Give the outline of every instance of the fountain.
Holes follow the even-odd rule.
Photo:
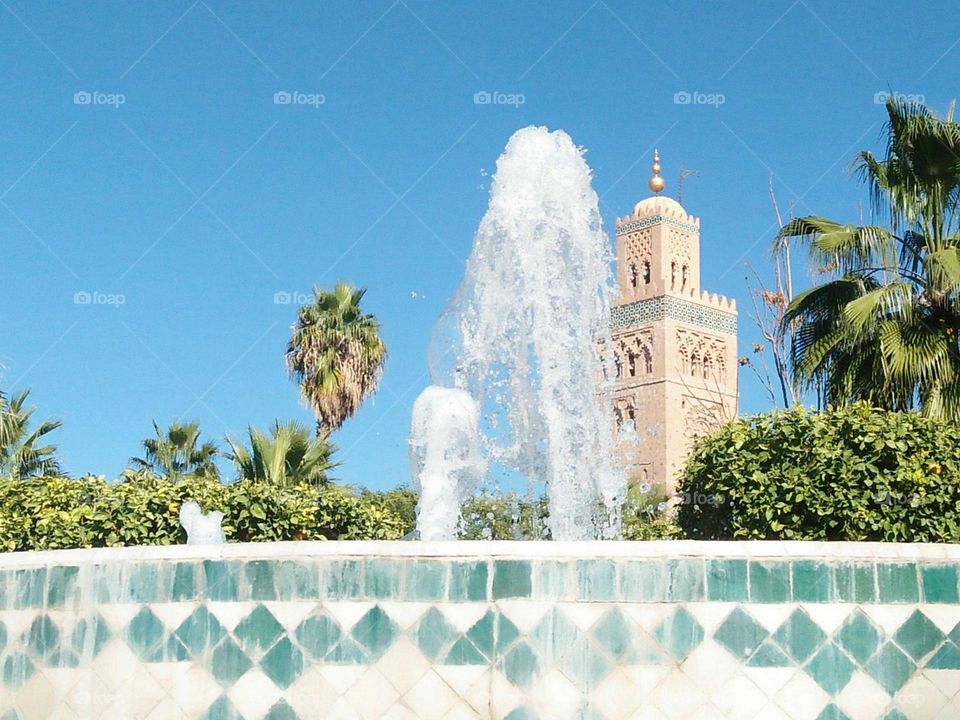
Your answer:
[[[434,385],[460,392],[450,400],[459,405],[466,394],[479,408],[480,441],[490,463],[525,477],[532,487],[543,482],[550,500],[549,528],[552,539],[589,539],[618,535],[618,513],[625,491],[624,473],[616,467],[612,411],[604,367],[613,367],[605,355],[609,347],[609,303],[612,292],[609,241],[602,229],[597,196],[590,185],[591,171],[567,133],[529,126],[514,133],[497,163],[487,211],[481,221],[463,282],[438,323],[431,348],[431,374]],[[414,482],[424,489],[417,518],[422,537],[443,525],[450,540],[459,508],[447,500],[437,507],[431,497],[463,497],[449,488],[458,478],[413,460]],[[450,415],[436,386],[425,389],[421,409]],[[426,418],[415,413],[411,444],[420,448],[422,427],[442,424],[437,416]]]

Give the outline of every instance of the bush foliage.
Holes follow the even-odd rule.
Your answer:
[[[404,520],[387,507],[353,494],[349,488],[308,484],[280,487],[263,482],[245,480],[226,485],[214,478],[187,477],[173,482],[146,472],[127,471],[119,482],[110,484],[102,478],[90,476],[78,479],[55,477],[20,480],[0,479],[0,551],[35,550],[132,545],[168,545],[186,541],[179,523],[180,505],[191,500],[198,502],[204,511],[218,510],[224,513],[223,525],[228,541],[323,540],[328,539],[398,539],[403,534]]]
[[[695,444],[681,479],[678,521],[686,536],[695,539],[763,539],[940,542],[960,542],[960,427],[913,413],[888,412],[861,404],[816,414],[800,409],[758,415],[733,422]]]

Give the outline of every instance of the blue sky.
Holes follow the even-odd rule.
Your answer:
[[[653,146],[659,147],[671,195],[681,166],[701,171],[684,185],[684,206],[702,220],[703,285],[741,302],[741,352],[756,340],[744,279],[748,259],[763,272],[775,221],[766,184],[771,173],[781,206],[855,222],[866,194],[846,170],[857,149],[880,149],[883,112],[874,95],[887,90],[921,96],[941,113],[957,92],[960,28],[950,3],[772,1],[731,3],[579,1],[454,3],[444,2],[225,3],[220,0],[68,3],[2,0],[0,10],[0,95],[0,358],[5,389],[29,386],[40,413],[65,420],[57,438],[67,471],[117,475],[156,420],[196,419],[214,439],[280,418],[311,420],[281,362],[296,305],[281,302],[342,278],[369,288],[366,305],[380,318],[391,355],[379,394],[337,434],[344,481],[380,488],[407,480],[406,439],[411,403],[427,381],[425,356],[431,325],[456,287],[486,202],[490,170],[512,132],[529,123],[564,129],[587,150],[608,231],[644,195]],[[741,410],[758,411],[770,405],[758,383],[743,374]],[[475,104],[482,91],[523,95],[523,104]],[[678,92],[722,95],[722,104],[674,103]],[[273,102],[277,92],[300,93],[289,105]]]

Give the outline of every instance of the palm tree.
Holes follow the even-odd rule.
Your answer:
[[[942,120],[922,105],[892,100],[887,103],[887,154],[881,161],[868,152],[858,154],[855,165],[870,187],[873,211],[889,213],[889,228],[882,225],[853,226],[817,217],[799,217],[783,227],[774,245],[778,250],[795,238],[807,245],[811,259],[829,279],[794,298],[783,320],[791,336],[793,372],[805,387],[816,390],[823,404],[844,405],[861,399],[891,410],[921,409],[926,415],[960,421],[960,217],[960,125],[953,122],[953,105]]]
[[[48,420],[31,430],[30,424],[35,408],[26,408],[25,404],[30,391],[27,389],[14,394],[9,400],[0,392],[0,476],[18,480],[60,474],[60,467],[56,452],[56,446],[51,444],[41,445],[47,435],[62,426],[61,420]]]
[[[291,378],[298,382],[303,400],[315,412],[317,437],[324,437],[340,427],[346,419],[355,414],[364,399],[375,391],[387,356],[387,348],[380,336],[380,326],[373,315],[362,311],[359,304],[367,290],[339,282],[332,292],[316,287],[314,302],[300,308],[286,354],[286,362]]]
[[[148,470],[175,482],[186,474],[200,477],[217,478],[219,474],[215,461],[220,450],[214,442],[199,443],[200,427],[196,422],[182,424],[176,421],[163,433],[157,423],[152,421],[156,437],[143,439],[144,457],[133,457],[130,461],[134,468]]]
[[[283,424],[276,420],[269,435],[251,426],[248,430],[250,446],[246,447],[228,437],[230,452],[228,456],[235,464],[239,479],[263,481],[282,486],[296,485],[300,483],[323,484],[328,483],[327,472],[338,465],[330,460],[335,449],[325,437],[317,438],[312,437],[308,428],[301,423],[294,421]]]

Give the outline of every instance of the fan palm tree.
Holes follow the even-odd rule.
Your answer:
[[[315,413],[317,437],[324,437],[340,427],[346,419],[355,414],[364,399],[375,391],[387,356],[387,348],[380,336],[380,326],[373,315],[362,311],[360,304],[366,290],[339,282],[331,292],[316,287],[314,302],[300,308],[286,354],[286,362],[291,378],[298,382],[302,399]]]
[[[194,422],[184,424],[174,421],[165,432],[153,421],[155,437],[143,439],[144,457],[132,457],[130,461],[136,469],[145,469],[174,481],[186,475],[214,478],[218,477],[218,470],[215,462],[220,450],[214,442],[199,443],[200,430],[198,424]]]
[[[926,415],[960,421],[960,218],[960,126],[953,121],[953,105],[943,120],[921,105],[893,100],[888,102],[887,147],[883,160],[861,151],[854,164],[870,187],[873,211],[889,214],[889,225],[853,226],[817,217],[798,217],[783,227],[774,245],[781,249],[794,238],[807,245],[812,261],[828,276],[825,282],[795,297],[783,319],[792,340],[793,372],[806,387],[816,389],[823,404],[843,405],[860,399],[891,410],[921,409]]]
[[[62,426],[61,420],[48,420],[41,423],[33,430],[30,426],[35,407],[24,407],[30,391],[27,389],[14,394],[9,399],[0,392],[0,476],[18,480],[60,474],[60,468],[56,446],[51,444],[42,445],[47,435]]]
[[[245,447],[229,437],[230,452],[228,456],[235,464],[239,479],[263,481],[280,486],[288,486],[301,483],[324,484],[328,482],[327,472],[338,465],[330,460],[335,449],[325,437],[314,438],[307,427],[295,421],[283,424],[276,420],[269,434],[264,433],[252,426],[248,428],[250,447]]]

